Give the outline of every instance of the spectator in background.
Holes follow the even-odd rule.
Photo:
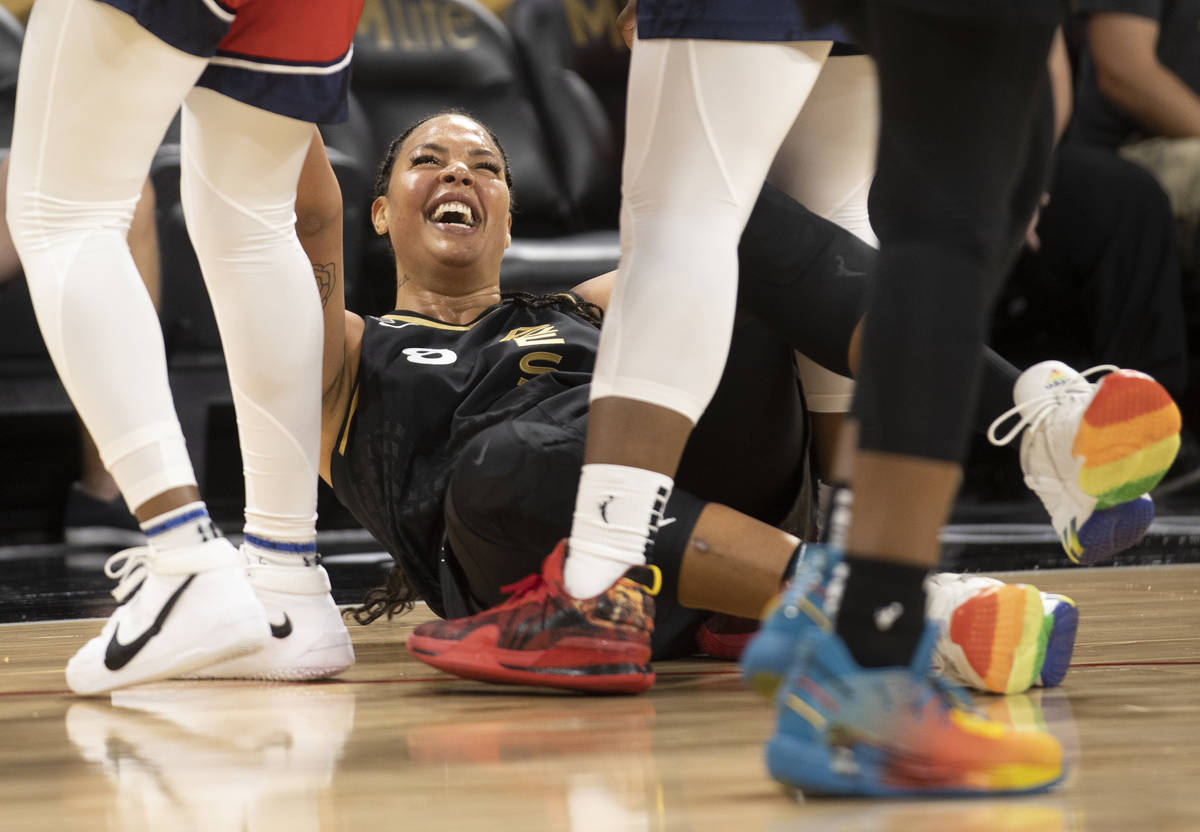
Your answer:
[[[1111,363],[1138,368],[1154,376],[1176,396],[1187,386],[1187,343],[1178,249],[1171,227],[1171,206],[1153,177],[1141,168],[1102,149],[1067,141],[1056,146],[1047,201],[1026,240],[1027,246],[1010,279],[1009,298],[1027,298],[1029,312],[1016,320],[1001,313],[995,335],[995,344],[1019,363],[1040,360],[1047,350],[1067,354],[1089,363]],[[1049,63],[1055,104],[1055,137],[1060,139],[1071,121],[1074,98],[1067,52],[1061,36],[1056,38]],[[1074,133],[1088,131],[1097,110],[1087,108],[1089,88],[1081,86]],[[1028,332],[1065,337],[1066,343],[1045,344]],[[1062,310],[1070,305],[1085,311],[1072,321],[1064,320]],[[1091,302],[1077,304],[1081,296]],[[1200,0],[1192,5],[1200,11]]]
[[[1178,228],[1183,266],[1194,276],[1197,270],[1197,235],[1200,228],[1200,4],[1200,0],[1076,0],[1083,22],[1076,118],[1072,133],[1074,140],[1111,149],[1151,171],[1169,197]]]

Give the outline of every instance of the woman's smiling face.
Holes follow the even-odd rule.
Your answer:
[[[399,274],[418,275],[448,267],[491,266],[498,281],[500,260],[510,241],[510,196],[504,169],[505,158],[484,127],[466,115],[448,114],[432,118],[416,127],[397,151],[386,194],[377,198],[372,207],[372,220],[377,233],[388,233],[396,257]]]

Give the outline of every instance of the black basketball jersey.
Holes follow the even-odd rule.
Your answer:
[[[571,414],[586,413],[586,385],[590,382],[599,340],[599,329],[574,313],[560,308],[537,308],[506,300],[465,325],[450,324],[402,309],[380,317],[366,317],[357,379],[331,461],[331,479],[336,496],[380,543],[397,558],[424,599],[439,600],[438,559],[444,527],[442,506],[452,468],[465,443],[489,426],[526,415],[540,404],[539,413],[553,411],[545,405],[560,397]]]

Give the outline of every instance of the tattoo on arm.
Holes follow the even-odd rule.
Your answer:
[[[336,268],[335,263],[331,262],[326,264],[321,264],[313,263],[313,270],[318,286],[321,298],[322,307],[324,308],[332,294],[337,281]]]

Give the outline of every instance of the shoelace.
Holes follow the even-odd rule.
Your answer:
[[[543,593],[548,586],[538,571],[529,574],[515,582],[501,587],[501,592],[509,596],[501,606],[509,606],[520,600],[524,600],[527,595],[538,592]]]
[[[118,603],[123,603],[136,587],[140,585],[140,581],[136,579],[141,576],[141,572],[147,567],[152,551],[149,547],[138,547],[121,551],[111,556],[105,563],[104,572],[107,577],[118,581],[117,585],[110,593]]]
[[[1098,365],[1084,371],[1065,385],[1030,399],[1008,410],[992,422],[986,435],[992,444],[998,446],[1008,445],[1025,427],[1036,428],[1054,409],[1054,405],[1067,393],[1089,393],[1092,388],[1092,383],[1087,381],[1087,377],[1102,372],[1112,372],[1120,369],[1114,365]],[[1002,437],[997,438],[996,433],[1004,423],[1014,415],[1020,416],[1015,426]]]

